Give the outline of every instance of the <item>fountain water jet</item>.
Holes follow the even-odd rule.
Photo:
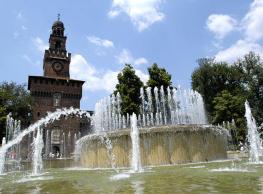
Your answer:
[[[132,164],[131,162],[132,169],[134,172],[138,172],[141,171],[141,167],[140,152],[140,146],[139,131],[137,125],[137,117],[135,113],[133,113],[131,117],[131,129],[130,133],[132,144]]]
[[[247,122],[248,133],[247,138],[250,145],[249,156],[250,154],[249,161],[255,163],[260,163],[259,156],[262,155],[263,147],[262,149],[262,144],[259,133],[258,133],[257,129],[256,122],[251,112],[251,109],[247,100],[245,103],[245,111],[246,109],[245,115]]]
[[[57,111],[51,113],[49,112],[46,117],[42,118],[35,123],[31,125],[26,129],[25,129],[13,139],[6,144],[0,148],[0,174],[3,174],[4,170],[5,158],[6,153],[10,147],[11,148],[14,145],[18,144],[24,137],[37,129],[42,126],[46,126],[46,125],[55,121],[56,120],[57,120],[63,115],[67,116],[71,114],[81,117],[84,115],[87,117],[90,117],[90,114],[85,111],[83,111],[79,109],[74,109],[72,106],[71,108],[57,109]]]
[[[43,167],[42,153],[43,147],[44,149],[43,135],[43,131],[42,129],[38,127],[37,133],[36,138],[35,136],[32,146],[33,144],[33,153],[32,164],[33,166],[32,171],[32,175],[35,176],[39,175],[42,171]]]

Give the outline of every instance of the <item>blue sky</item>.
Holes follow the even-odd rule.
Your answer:
[[[262,40],[263,36],[263,0],[169,0],[106,0],[102,1],[94,0],[64,1],[60,0],[54,1],[49,0],[43,1],[25,0],[0,1],[0,19],[1,23],[0,38],[0,81],[14,81],[20,83],[27,83],[28,75],[42,75],[43,53],[47,45],[52,24],[60,13],[66,29],[67,41],[67,50],[72,53],[71,78],[80,79],[86,81],[83,91],[83,98],[81,104],[82,109],[93,109],[95,102],[112,92],[116,83],[116,76],[123,67],[124,63],[132,63],[137,73],[143,81],[147,81],[147,67],[155,62],[172,74],[173,85],[180,85],[185,88],[191,88],[191,73],[197,66],[196,59],[203,57],[216,57],[216,60],[232,62],[252,50],[263,56]]]

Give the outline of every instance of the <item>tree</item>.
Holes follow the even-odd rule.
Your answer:
[[[229,91],[225,90],[223,90],[220,94],[215,97],[213,101],[214,108],[213,115],[213,123],[224,123],[222,122],[227,121],[231,122],[234,118],[235,123],[237,127],[237,134],[236,134],[239,141],[245,141],[246,133],[246,124],[244,119],[245,109],[244,104],[246,100],[245,96],[237,95],[232,95]]]
[[[21,123],[23,127],[27,126],[31,119],[30,115],[31,111],[32,99],[24,84],[20,85],[13,82],[10,83],[4,82],[0,84],[0,128],[1,140],[5,132],[5,130],[6,118],[7,114],[11,112],[13,117],[16,119],[21,120]]]
[[[192,74],[192,88],[197,91],[203,96],[205,104],[209,117],[210,122],[215,124],[224,121],[230,121],[234,118],[239,131],[239,140],[244,141],[246,134],[246,128],[244,114],[244,103],[246,98],[250,103],[252,108],[252,112],[259,125],[263,122],[263,114],[262,110],[263,104],[263,65],[260,57],[251,51],[241,59],[237,60],[234,64],[230,64],[223,62],[217,62],[213,59],[206,59],[206,58],[198,60],[199,66]]]
[[[206,109],[208,112],[208,117],[211,122],[213,119],[211,113],[213,113],[214,109],[213,101],[216,96],[220,94],[224,90],[231,91],[232,94],[240,94],[242,91],[240,84],[240,75],[236,71],[234,67],[226,63],[217,62],[213,59],[198,59],[199,66],[192,74],[192,88],[197,91],[203,96],[205,104]]]
[[[130,64],[126,64],[122,71],[118,75],[118,82],[120,82],[116,85],[116,89],[115,93],[119,92],[122,100],[121,105],[121,110],[122,114],[127,114],[127,113],[131,115],[133,112],[137,114],[139,114],[140,110],[140,102],[141,104],[140,95],[140,88],[143,87],[143,83],[140,79],[135,73],[135,71],[131,65]]]
[[[258,125],[263,124],[263,113],[262,109],[263,105],[263,64],[261,59],[260,56],[252,52],[250,52],[241,59],[236,62],[235,66],[238,72],[242,75],[241,84],[245,93],[246,93],[248,101],[249,101],[252,108],[252,112],[258,123]]]
[[[146,86],[151,87],[151,95],[154,96],[154,88],[156,87],[160,90],[161,86],[163,86],[164,92],[166,95],[167,98],[167,89],[169,86],[171,90],[172,88],[171,75],[167,72],[165,68],[161,68],[155,63],[150,67],[148,69],[149,75],[149,79]],[[156,112],[157,111],[156,106],[155,98],[152,98],[154,112]],[[160,92],[158,94],[160,100]],[[168,104],[165,104],[165,106],[168,106]]]
[[[165,88],[170,87],[172,84],[171,79],[171,75],[167,72],[165,68],[161,68],[155,63],[150,67],[148,69],[149,75],[149,79],[147,83],[147,86],[154,88],[154,87],[158,87],[160,89],[161,85],[162,86]]]

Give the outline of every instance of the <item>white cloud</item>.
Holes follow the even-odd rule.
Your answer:
[[[88,36],[87,38],[89,42],[98,46],[101,46],[107,48],[111,48],[111,47],[113,48],[114,47],[114,43],[111,41],[106,39],[102,39],[98,37],[92,36]]]
[[[159,7],[163,0],[113,0],[112,6],[110,12],[109,10],[108,15],[111,19],[112,18],[119,16],[122,12],[128,15],[133,24],[138,30],[138,31],[142,31],[148,28],[153,24],[157,22],[159,22],[163,20],[165,16],[164,13],[163,13],[159,11]]]
[[[142,57],[135,59],[134,58],[130,51],[126,49],[124,49],[116,56],[115,57],[117,60],[119,64],[131,64],[137,66],[145,64],[149,63],[148,62],[148,60],[146,58]]]
[[[140,70],[139,69],[135,69],[135,73],[141,80],[143,82],[146,84],[147,80],[148,82],[149,77],[149,76],[150,75],[146,74]]]
[[[95,67],[86,60],[83,56],[79,54],[76,54],[72,56],[70,69],[72,78],[76,79],[85,80],[84,89],[92,91],[101,90],[105,90],[109,92],[113,92],[117,83],[118,83],[117,78],[117,76],[120,71],[116,71],[108,70],[105,72],[101,72],[95,69]],[[140,77],[142,81],[146,82],[148,79],[148,75],[144,74],[141,70],[135,69],[136,74]]]
[[[242,27],[245,31],[246,40],[247,39],[251,41],[255,41],[261,39],[263,36],[263,0],[253,0],[255,1],[251,4],[249,12],[246,14],[242,21]]]
[[[260,39],[261,41],[263,37],[263,0],[254,0],[251,4],[249,9],[239,24],[236,24],[236,21],[233,21],[234,27],[238,25],[242,36],[242,38],[238,40],[228,48],[225,49],[218,52],[215,56],[217,61],[225,61],[232,62],[242,57],[249,52],[252,51],[258,54],[263,57],[263,48],[260,43]],[[214,28],[214,33],[216,33],[216,25]],[[228,31],[231,32],[231,24]],[[224,37],[224,33],[223,33],[221,37]],[[220,37],[220,32],[218,36]]]
[[[17,32],[14,32],[13,34],[13,38],[16,39],[21,35]]]
[[[148,63],[147,59],[143,58],[145,57],[140,57],[142,58],[139,58],[134,61],[134,65],[137,66],[144,64],[147,64]]]
[[[250,42],[243,40],[238,40],[237,42],[230,47],[224,50],[218,52],[215,57],[217,61],[223,61],[234,62],[236,59],[241,58],[246,54],[250,52],[251,51],[253,51],[263,57],[263,47],[260,45],[256,43]]]
[[[24,17],[21,11],[19,11],[16,16],[18,18],[16,19],[23,20],[24,18]]]
[[[21,55],[21,58],[25,60],[27,63],[27,64],[32,65],[38,67],[40,67],[40,61],[33,61],[33,59],[27,55],[26,54],[22,54],[24,55]]]
[[[116,56],[115,57],[118,61],[118,63],[123,64],[128,63],[126,64],[130,64],[134,62],[133,56],[132,55],[129,50],[125,49],[124,49]]]
[[[47,48],[48,50],[48,44],[43,41],[40,37],[36,37],[32,39],[32,40],[34,44],[40,52],[44,52]]]
[[[237,24],[237,21],[233,18],[228,15],[214,14],[213,14],[209,16],[207,20],[206,25],[209,30],[210,31],[216,35],[214,36],[218,39],[222,39],[235,29]]]
[[[21,26],[22,30],[26,30],[29,29],[25,26],[23,25]]]
[[[25,54],[24,53],[21,57],[30,64],[33,65],[34,64],[33,61],[28,55]]]

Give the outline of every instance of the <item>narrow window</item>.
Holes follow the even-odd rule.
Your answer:
[[[58,107],[61,106],[61,94],[59,93],[55,93],[53,96],[53,105],[54,107]]]

